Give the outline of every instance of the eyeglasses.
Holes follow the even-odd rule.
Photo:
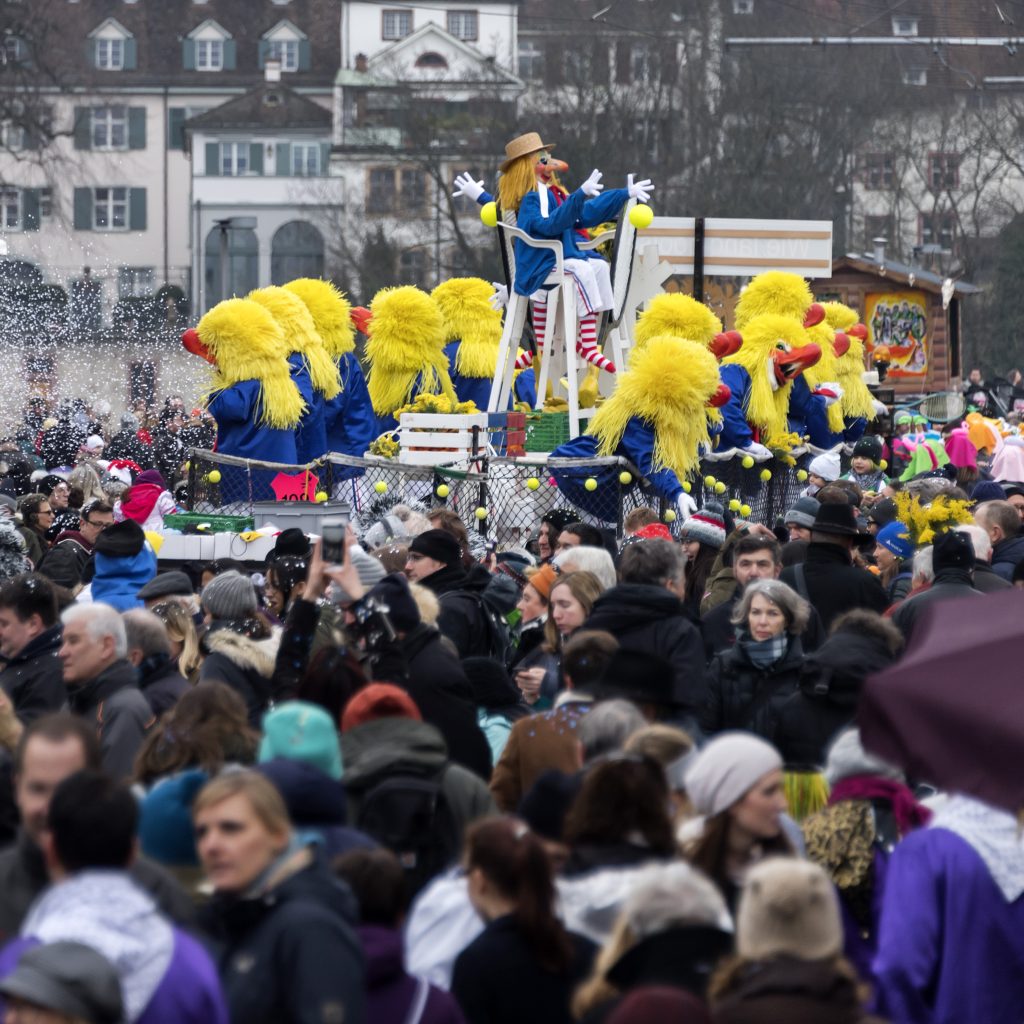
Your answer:
[[[83,522],[91,526],[96,526],[100,528],[101,532],[107,528],[114,525],[113,520],[94,521],[87,517],[83,517]]]
[[[41,508],[37,510],[37,515],[54,515],[53,510],[49,508]]]

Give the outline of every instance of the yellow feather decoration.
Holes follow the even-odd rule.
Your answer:
[[[203,316],[196,329],[200,339],[217,361],[216,370],[209,389],[211,395],[238,383],[254,379],[260,382],[261,422],[278,429],[294,429],[306,408],[300,392],[292,380],[287,360],[288,350],[282,329],[266,309],[259,304],[245,299],[233,298],[219,303]]]
[[[250,292],[247,298],[260,304],[271,314],[281,327],[290,353],[300,353],[309,372],[313,387],[327,399],[333,398],[339,394],[341,389],[337,366],[329,356],[316,330],[313,319],[304,302],[294,293],[280,286],[269,286]]]
[[[301,278],[287,283],[284,288],[299,297],[305,304],[313,320],[314,326],[329,355],[336,360],[340,357],[353,351],[355,346],[355,330],[350,318],[351,304],[339,289],[330,282],[311,278]]]
[[[794,318],[802,324],[808,308],[814,300],[809,286],[803,278],[793,273],[781,271],[769,271],[755,276],[741,294],[736,304],[734,321],[738,330],[744,331],[746,324],[755,317],[765,314],[774,314]]]
[[[699,466],[699,447],[711,448],[708,423],[720,419],[720,414],[706,405],[720,384],[717,362],[706,348],[693,341],[667,336],[649,338],[643,348],[634,351],[627,371],[623,373],[612,395],[602,404],[589,424],[587,432],[598,439],[600,455],[613,454],[631,418],[636,417],[653,426],[655,437],[653,464],[654,469],[669,468],[682,478]]]
[[[444,343],[459,341],[454,364],[456,371],[464,377],[492,379],[495,375],[502,329],[502,316],[500,311],[492,307],[490,300],[494,293],[493,285],[480,278],[471,277],[451,279],[437,286],[430,294],[440,311],[444,324]]]
[[[691,340],[707,346],[723,328],[722,322],[708,307],[689,296],[679,293],[664,293],[657,296],[651,301],[647,309],[640,314],[634,331],[635,347],[638,348],[655,336],[671,336]]]
[[[371,307],[370,333],[366,348],[369,365],[367,384],[374,411],[379,415],[388,415],[413,400],[417,393],[441,393],[456,401],[443,351],[444,325],[440,311],[429,295],[414,286],[384,288],[374,297]]]
[[[862,377],[866,369],[864,344],[857,337],[850,336],[850,348],[837,362],[837,373],[835,379],[845,390],[839,405],[843,416],[851,419],[862,418],[873,419],[875,415],[873,398]],[[847,330],[859,321],[856,311],[845,305],[837,302],[823,303],[826,315],[825,323],[837,330]]]

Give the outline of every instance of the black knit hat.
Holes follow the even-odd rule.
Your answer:
[[[416,536],[409,545],[409,552],[420,554],[447,565],[459,564],[462,556],[461,548],[457,540],[449,533],[440,529],[430,529]]]
[[[569,509],[556,508],[549,511],[542,516],[541,522],[550,524],[554,529],[556,535],[562,532],[567,525],[578,521],[579,514]]]
[[[409,584],[405,576],[400,573],[393,573],[386,576],[369,591],[368,597],[380,602],[388,608],[387,615],[395,629],[400,632],[408,632],[415,628],[421,621],[418,607],[410,591]]]
[[[955,568],[970,571],[975,570],[976,558],[972,541],[968,535],[954,530],[949,530],[938,535],[933,542],[933,568],[936,573],[942,569]]]
[[[100,533],[94,545],[94,551],[98,554],[102,554],[114,558],[133,557],[139,554],[145,543],[145,535],[140,525],[133,520],[127,519],[107,528]]]
[[[870,459],[871,462],[877,465],[882,460],[882,443],[878,438],[872,435],[864,435],[857,441],[853,450],[852,457],[864,457]]]

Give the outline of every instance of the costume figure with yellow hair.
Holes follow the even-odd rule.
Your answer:
[[[567,194],[559,187],[551,187],[556,173],[568,171],[568,164],[551,156],[552,144],[543,142],[539,134],[531,131],[508,142],[498,184],[498,201],[503,211],[515,212],[517,226],[535,239],[560,239],[563,248],[564,270],[576,284],[578,331],[575,348],[582,359],[613,374],[616,368],[597,348],[597,325],[599,314],[614,307],[609,265],[599,253],[579,248],[580,232],[616,218],[629,197],[646,203],[654,186],[647,180],[635,182],[629,174],[626,188],[602,192],[601,172],[595,169],[577,191]],[[516,267],[512,287],[517,294],[530,298],[534,334],[539,346],[547,323],[548,300],[555,283],[549,280],[555,268],[555,256],[550,250],[532,247],[517,239],[514,248]],[[483,204],[494,198],[468,175],[456,177],[456,195],[466,195]],[[533,356],[526,352],[517,359],[516,368],[529,366]]]
[[[827,323],[837,331],[843,332],[849,339],[850,343],[847,349],[838,359],[838,370],[836,379],[842,388],[841,407],[844,420],[844,440],[853,445],[864,433],[869,421],[888,412],[887,408],[873,396],[864,381],[865,363],[864,342],[867,336],[867,329],[853,309],[838,302],[823,303]]]
[[[684,519],[697,508],[682,486],[682,479],[698,468],[701,454],[711,449],[712,434],[721,428],[719,408],[729,400],[729,391],[720,380],[717,360],[703,343],[665,335],[652,337],[632,353],[627,370],[622,374],[612,395],[601,405],[584,434],[555,449],[552,458],[589,458],[619,454],[633,462],[658,496],[678,509]],[[578,470],[553,469],[554,480],[574,505],[608,522],[616,516],[619,468],[590,467]],[[586,488],[588,477],[595,479],[597,487]]]
[[[326,401],[324,410],[327,450],[357,457],[364,455],[375,436],[375,418],[362,368],[355,353],[355,331],[351,319],[351,304],[334,285],[324,280],[305,278],[293,281],[283,286],[304,302],[313,320],[314,325],[328,355],[334,361],[342,388],[335,397]],[[336,480],[342,467],[335,466]]]
[[[298,296],[280,286],[268,286],[250,292],[247,298],[264,307],[281,327],[285,339],[292,376],[306,405],[306,410],[296,432],[296,451],[298,463],[306,464],[322,457],[328,451],[324,413],[325,402],[335,397],[340,391],[337,368],[327,354],[307,307]]]
[[[659,294],[651,300],[647,307],[638,317],[634,331],[634,351],[655,336],[668,336],[688,339],[704,345],[719,361],[738,351],[742,344],[742,334],[738,331],[723,332],[723,323],[707,306],[690,296],[677,292]]]

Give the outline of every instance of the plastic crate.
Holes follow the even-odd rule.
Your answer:
[[[541,411],[526,414],[526,437],[525,450],[529,452],[541,452],[548,453],[569,440],[569,412],[551,412]]]
[[[220,533],[224,532],[237,533],[252,530],[254,526],[253,516],[188,513],[178,513],[164,516],[164,525],[166,529],[176,530],[182,533]]]

